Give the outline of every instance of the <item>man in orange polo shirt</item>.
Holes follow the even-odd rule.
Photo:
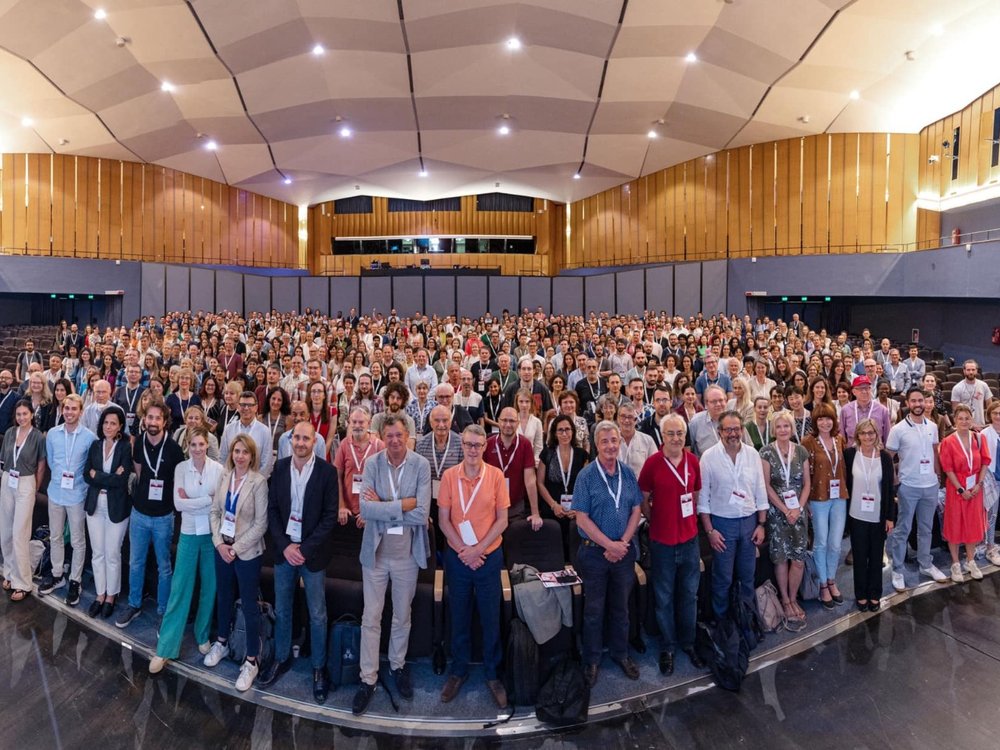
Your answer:
[[[483,665],[487,684],[498,707],[507,707],[506,692],[497,674],[501,661],[500,625],[501,571],[503,567],[502,534],[507,525],[507,512],[510,502],[503,472],[482,460],[488,437],[480,425],[471,425],[462,432],[463,462],[444,471],[438,496],[439,524],[448,543],[444,556],[451,620],[451,672],[442,690],[441,701],[447,703],[454,699],[468,677],[468,666],[471,654],[471,637],[473,598],[478,609],[482,632]]]
[[[360,515],[360,492],[365,462],[385,447],[381,440],[376,436],[372,436],[369,430],[371,418],[365,407],[356,407],[351,410],[348,422],[349,434],[341,442],[334,457],[333,464],[337,471],[339,482],[339,501],[338,520],[341,525],[346,525],[351,516],[355,517],[356,525],[362,528],[364,524]]]

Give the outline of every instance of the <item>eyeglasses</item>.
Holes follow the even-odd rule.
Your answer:
[[[574,431],[573,428],[569,427],[560,427],[556,429],[557,434],[558,433],[570,433]]]
[[[244,408],[248,409],[257,407],[255,403],[242,403],[242,402],[238,404],[239,408]]]
[[[719,431],[725,434],[737,434],[742,432],[743,427],[722,427]]]
[[[463,447],[467,450],[480,450],[485,449],[486,443],[464,441],[464,439],[461,443]]]

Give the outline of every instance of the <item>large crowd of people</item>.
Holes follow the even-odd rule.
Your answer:
[[[151,673],[178,657],[192,606],[194,639],[209,668],[227,656],[235,601],[256,600],[265,547],[275,558],[275,657],[261,673],[257,609],[242,607],[247,639],[236,688],[274,684],[291,666],[292,597],[301,580],[308,608],[314,698],[327,700],[325,578],[336,524],[362,528],[363,611],[357,715],[366,710],[378,683],[382,615],[387,589],[393,601],[388,667],[400,696],[413,697],[406,657],[417,576],[436,547],[448,582],[451,663],[440,701],[453,701],[468,677],[475,607],[487,689],[499,707],[509,702],[501,678],[500,583],[503,533],[514,519],[538,530],[547,518],[559,522],[567,561],[573,549],[585,599],[581,636],[586,679],[596,683],[604,649],[629,679],[640,671],[629,654],[629,603],[640,532],[648,535],[650,578],[661,639],[660,671],[672,674],[677,651],[703,668],[694,646],[701,551],[711,548],[710,610],[725,617],[733,588],[752,598],[757,550],[766,548],[789,627],[806,626],[798,595],[808,555],[815,561],[822,607],[845,604],[838,583],[843,538],[849,526],[856,608],[880,609],[884,553],[892,558],[892,587],[904,591],[907,542],[915,521],[919,573],[936,581],[982,579],[975,548],[985,542],[990,563],[1000,564],[994,533],[1000,441],[1000,407],[972,360],[948,399],[913,345],[903,354],[887,340],[810,329],[804,322],[729,316],[548,316],[541,310],[460,319],[388,314],[359,315],[178,312],[115,329],[63,325],[52,340],[26,342],[13,371],[0,371],[0,534],[4,589],[15,603],[33,591],[29,544],[36,493],[46,494],[51,539],[69,537],[72,557],[67,569],[64,544],[51,544],[51,572],[36,584],[43,597],[63,589],[69,606],[80,603],[86,551],[91,548],[94,594],[88,613],[126,629],[141,615],[149,549],[155,558],[158,641]],[[949,575],[933,565],[930,541],[941,487],[945,488],[942,532],[952,554]],[[128,592],[122,599],[123,543],[128,536]]]

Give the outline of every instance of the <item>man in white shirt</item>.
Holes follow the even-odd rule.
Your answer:
[[[265,479],[270,476],[274,460],[274,452],[265,448],[271,444],[271,434],[266,425],[256,419],[257,400],[255,394],[251,391],[244,391],[240,396],[238,401],[239,419],[231,422],[225,427],[220,447],[220,462],[225,463],[228,458],[230,446],[234,438],[241,433],[247,433],[254,441],[257,446],[265,446],[264,450],[258,449],[259,461],[258,471]]]
[[[632,402],[628,401],[621,405],[618,410],[617,421],[620,429],[621,437],[619,444],[619,460],[629,467],[638,477],[647,459],[658,451],[655,441],[648,435],[637,430],[638,415]]]
[[[93,390],[94,400],[86,407],[80,421],[82,426],[96,435],[100,416],[103,412],[111,403],[111,385],[106,379],[100,378],[94,381]]]
[[[968,359],[963,364],[964,379],[954,386],[951,397],[953,407],[959,404],[964,404],[972,410],[975,430],[981,429],[985,424],[985,408],[993,397],[992,391],[985,382],[977,378],[978,370],[978,363],[972,359]]]
[[[438,377],[436,371],[428,363],[429,359],[427,351],[421,348],[416,351],[414,355],[415,364],[407,369],[405,377],[405,383],[409,389],[410,393],[416,393],[416,386],[418,382],[425,382],[432,389],[438,384]]]
[[[719,419],[720,442],[708,449],[701,457],[702,490],[698,498],[698,515],[714,553],[712,571],[712,607],[717,620],[725,617],[729,608],[729,594],[734,576],[739,580],[742,599],[751,599],[754,595],[755,549],[765,541],[765,524],[768,507],[768,500],[759,454],[751,447],[742,442],[743,425],[740,415],[734,411],[725,411]]]

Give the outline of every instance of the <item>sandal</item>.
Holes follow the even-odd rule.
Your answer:
[[[806,620],[806,613],[798,603],[797,601],[791,601],[792,605],[796,612],[799,619]]]
[[[2,588],[4,591],[8,591],[12,590],[12,585],[10,581],[6,579],[5,579],[2,584]]]
[[[11,593],[9,598],[11,602],[19,602],[23,600],[27,597],[29,592],[24,590],[16,589]]]
[[[830,594],[828,584],[821,584],[820,589],[820,601],[823,607],[830,610],[834,609],[836,605],[833,599],[828,599],[824,600],[822,597],[822,593],[826,591],[828,595]]]

